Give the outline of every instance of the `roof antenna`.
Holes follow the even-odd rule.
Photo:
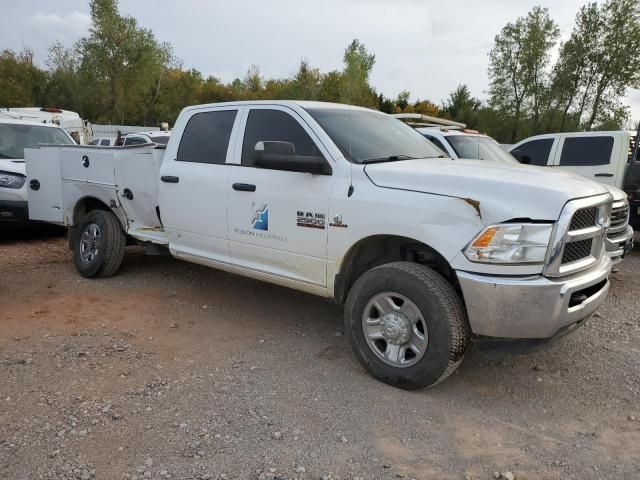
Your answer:
[[[350,184],[348,190],[348,197],[351,197],[354,191],[353,180],[353,171],[352,154],[351,150],[352,145],[351,141],[352,139],[351,126],[351,106],[349,106],[348,111],[349,135],[349,153],[350,175]]]

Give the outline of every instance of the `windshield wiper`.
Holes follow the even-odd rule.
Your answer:
[[[365,159],[360,162],[364,164],[380,163],[398,161],[403,160],[409,160],[418,158],[414,157],[408,155],[401,154],[397,155],[393,155],[386,157],[384,157]]]
[[[13,157],[0,153],[0,158],[9,159],[14,159],[18,157]]]

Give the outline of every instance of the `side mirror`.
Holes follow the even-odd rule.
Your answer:
[[[516,158],[520,163],[525,164],[530,164],[531,162],[531,157],[527,155],[523,155],[521,150],[517,149],[510,152],[512,156]]]
[[[271,141],[261,141],[256,143],[254,150],[256,154],[255,166],[267,169],[315,174],[322,175],[331,175],[331,169],[326,160],[320,156],[309,156],[296,154],[295,147],[291,142]]]

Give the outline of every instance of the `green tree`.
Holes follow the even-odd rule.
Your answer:
[[[489,55],[490,103],[496,108],[502,111],[511,124],[511,142],[517,139],[520,123],[524,115],[531,113],[535,129],[539,128],[542,107],[548,86],[548,65],[551,51],[559,35],[559,29],[550,17],[547,8],[535,7],[524,17],[519,17],[515,22],[506,24],[495,38],[494,45]]]
[[[375,63],[375,55],[368,52],[365,46],[358,39],[354,39],[346,49],[343,58],[344,68],[342,74],[342,83],[340,97],[341,102],[358,105],[369,106],[373,106],[377,104],[377,97],[373,91],[369,84],[369,80],[371,72]]]
[[[90,7],[92,24],[89,33],[89,37],[81,39],[78,43],[78,48],[81,58],[80,71],[85,82],[93,88],[102,104],[99,110],[102,118],[115,119],[123,124],[125,120],[142,121],[160,93],[161,80],[172,57],[171,49],[168,44],[158,42],[150,30],[139,27],[135,18],[120,15],[117,0],[91,0]]]
[[[478,128],[478,112],[481,106],[481,101],[473,97],[467,85],[461,84],[451,92],[442,106],[442,113],[449,117],[453,120],[464,123],[471,128]]]
[[[18,107],[39,106],[43,104],[44,96],[44,88],[46,81],[46,73],[34,63],[34,55],[32,49],[26,48],[18,53],[11,50],[5,50],[0,53],[0,106],[11,107]]]
[[[640,88],[640,70],[634,60],[640,51],[640,4],[635,0],[609,0],[601,6],[602,27],[598,47],[589,52],[588,57],[593,66],[594,76],[591,109],[585,123],[585,129],[590,130],[604,110],[604,117],[609,117],[618,110],[617,101],[626,91],[630,87]],[[606,105],[613,105],[613,111],[607,111]]]
[[[398,95],[395,101],[397,108],[400,112],[405,110],[409,104],[410,92],[407,90],[402,90]]]

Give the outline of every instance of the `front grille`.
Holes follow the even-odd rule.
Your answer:
[[[598,211],[595,207],[579,210],[575,213],[571,221],[569,229],[571,231],[579,230],[591,227],[596,225],[597,215]]]
[[[611,194],[607,194],[577,199],[567,202],[560,215],[556,229],[556,234],[551,244],[551,248],[548,254],[548,263],[544,271],[545,275],[552,277],[560,277],[590,268],[604,257],[604,234],[609,218],[612,206]]]
[[[574,262],[585,258],[591,255],[592,244],[593,238],[568,243],[565,245],[562,260],[562,264]]]
[[[613,208],[611,213],[610,220],[610,232],[618,232],[626,228],[628,223],[629,213],[629,205],[622,206],[624,207]]]

